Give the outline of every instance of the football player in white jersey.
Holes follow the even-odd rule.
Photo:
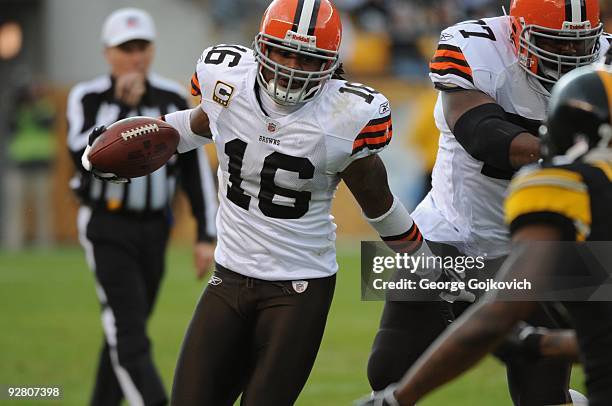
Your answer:
[[[495,272],[509,251],[509,234],[503,222],[503,198],[512,174],[523,165],[537,161],[540,157],[540,142],[537,136],[537,130],[545,116],[551,86],[564,74],[577,67],[592,63],[604,55],[609,47],[608,40],[603,36],[597,0],[513,0],[509,15],[464,22],[448,28],[441,33],[439,44],[430,65],[430,78],[440,93],[434,114],[436,123],[441,132],[431,191],[415,210],[413,217],[427,240],[445,243],[449,253],[487,257],[488,273]],[[368,376],[374,390],[381,390],[398,379],[423,351],[446,327],[449,310],[439,311],[440,303],[386,302],[382,317],[381,326],[374,343],[368,367]],[[567,398],[568,365],[545,361],[521,366],[509,360],[507,364],[510,390],[515,403],[523,405],[564,403]],[[532,325],[550,325],[551,321],[544,312],[529,319]],[[451,312],[457,314],[463,310],[455,304]]]
[[[274,0],[266,11],[252,50],[243,46],[221,45],[206,49],[199,60],[192,81],[193,94],[202,96],[199,107],[166,115],[164,119],[180,132],[179,153],[214,141],[219,159],[219,210],[217,216],[218,243],[215,251],[216,269],[197,306],[185,337],[175,375],[172,397],[173,405],[232,405],[241,393],[241,405],[293,405],[308,377],[318,351],[333,294],[337,269],[334,222],[330,212],[332,199],[340,181],[344,180],[368,220],[386,242],[406,241],[410,247],[428,249],[406,209],[390,192],[385,168],[377,153],[388,145],[393,134],[389,100],[372,88],[342,80],[338,55],[342,32],[339,14],[330,0]],[[113,174],[97,174],[109,178]]]

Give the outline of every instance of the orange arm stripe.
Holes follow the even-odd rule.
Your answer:
[[[372,139],[364,139],[357,141],[353,144],[353,150],[351,156],[367,148],[370,150],[377,150],[383,148],[390,143],[392,137],[392,133],[390,131],[389,136],[385,137],[381,137],[381,142],[375,143],[367,142]]]
[[[466,60],[464,56],[461,52],[456,51],[444,50],[437,50],[434,55],[434,59],[440,57],[448,57],[466,61]]]
[[[392,125],[391,114],[387,115],[387,116],[371,120],[370,120],[357,136],[353,144],[352,156],[353,155],[366,148],[373,150],[385,147],[390,141],[392,137]]]
[[[197,72],[193,74],[191,80],[191,93],[194,97],[195,96],[201,95],[201,91],[199,81],[197,77]]]
[[[387,122],[382,124],[375,125],[371,125],[364,127],[360,133],[360,135],[376,132],[383,131],[387,130],[390,126],[390,121]]]
[[[200,88],[200,86],[199,81],[197,76],[197,72],[195,72],[192,76],[191,81],[196,85],[199,90]]]
[[[441,56],[437,57],[435,57],[431,60],[430,64],[445,63],[452,63],[456,65],[467,67],[469,67],[469,66],[468,62],[464,59],[459,59],[451,57]]]
[[[458,70],[468,75],[472,76],[472,71],[470,67],[468,66],[462,66],[454,62],[433,62],[429,64],[432,71],[435,70],[444,71],[442,70],[454,69]]]
[[[376,137],[364,138],[359,139],[355,140],[354,144],[353,145],[353,149],[355,149],[367,144],[368,145],[375,145],[379,144],[384,143],[392,138],[392,131],[388,131],[384,135]]]
[[[437,49],[429,65],[431,73],[441,76],[450,75],[458,76],[472,83],[474,83],[472,71],[462,51],[459,47],[447,44],[440,44]]]
[[[370,133],[382,132],[386,131],[388,127],[390,129],[392,124],[391,115],[389,115],[384,117],[376,119],[371,120],[366,124],[357,137],[357,139],[367,137],[373,135]]]

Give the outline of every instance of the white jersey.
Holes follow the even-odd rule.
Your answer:
[[[206,49],[199,60],[192,84],[195,93],[202,96],[201,108],[208,116],[219,160],[218,176],[220,205],[216,221],[218,237],[215,259],[219,264],[243,275],[266,280],[297,280],[330,276],[337,271],[335,244],[336,226],[330,213],[332,200],[340,179],[339,175],[351,162],[382,150],[390,142],[392,131],[389,103],[386,98],[371,88],[334,79],[327,81],[319,95],[291,114],[272,120],[262,110],[255,91],[257,66],[251,49],[233,45],[221,45]]]
[[[464,253],[470,255],[487,255],[490,259],[509,253],[509,234],[503,222],[503,201],[512,173],[505,173],[474,158],[460,145],[450,130],[444,117],[443,107],[439,96],[434,112],[435,121],[440,132],[438,156],[433,171],[432,190],[414,212],[413,217],[426,239],[434,241],[452,242]],[[505,110],[510,121],[525,128],[536,136],[541,121],[545,118],[549,94],[538,81],[527,74],[520,66],[510,37],[511,27],[509,16],[502,16],[457,24],[442,32],[436,55],[430,66],[430,78],[438,89],[460,88],[478,90],[490,96]],[[602,38],[600,44],[601,55],[605,54],[609,46],[608,41]]]

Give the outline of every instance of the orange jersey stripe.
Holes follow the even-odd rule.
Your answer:
[[[467,67],[463,66],[450,62],[437,62],[435,63],[430,63],[430,69],[442,70],[447,69],[456,69],[469,75],[472,76],[472,71],[470,67]]]
[[[364,127],[360,133],[361,134],[369,133],[386,130],[389,126],[390,124],[390,120],[386,122],[381,124],[376,125],[372,125]]]
[[[192,75],[191,82],[191,93],[193,96],[197,96],[201,95],[201,90],[199,82],[197,77],[197,73],[195,73]]]
[[[353,145],[353,149],[358,148],[364,145],[364,144],[373,145],[383,143],[392,138],[392,130],[388,131],[385,135],[377,137],[363,138],[356,140],[355,141]]]
[[[200,86],[198,78],[196,73],[195,72],[192,76],[191,81],[195,84],[198,89],[200,89]]]
[[[434,55],[434,59],[436,57],[449,57],[466,61],[467,62],[464,56],[461,52],[448,50],[437,50]]]

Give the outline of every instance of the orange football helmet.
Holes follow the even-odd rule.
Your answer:
[[[510,10],[510,16],[512,24],[512,36],[519,59],[520,66],[529,74],[537,78],[548,86],[555,83],[562,75],[577,67],[587,65],[595,61],[598,57],[599,45],[599,38],[603,30],[603,25],[600,20],[600,13],[598,0],[513,0]]]
[[[339,66],[338,57],[342,34],[342,27],[339,13],[330,0],[274,0],[267,9],[263,16],[259,33],[256,35],[253,46],[257,62],[259,66],[258,81],[261,87],[268,92],[276,102],[286,105],[292,105],[310,100],[318,94],[323,83],[330,78]],[[279,64],[268,56],[271,48],[295,53],[302,57],[313,58],[320,63],[320,69],[316,71],[301,70]],[[273,78],[267,81],[263,74],[265,69],[273,73]],[[279,84],[279,78],[286,78],[287,84],[285,88]]]

